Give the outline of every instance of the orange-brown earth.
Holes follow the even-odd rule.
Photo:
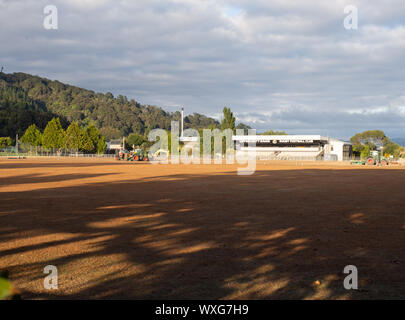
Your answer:
[[[35,159],[15,160],[1,159],[0,164],[0,269],[8,270],[12,281],[26,299],[39,298],[222,299],[276,299],[283,298],[312,299],[405,298],[405,187],[405,170],[401,167],[376,168],[303,162],[272,162],[259,164],[253,176],[237,176],[237,165],[155,165],[144,163],[126,163],[113,160],[61,159]],[[345,265],[354,265],[358,267],[359,291],[347,291],[343,287]],[[59,289],[50,291],[43,288],[45,265],[55,265],[59,272]]]

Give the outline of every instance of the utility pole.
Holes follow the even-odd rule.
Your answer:
[[[19,144],[18,137],[18,132],[16,135],[16,145],[15,149],[16,147],[16,151],[17,157],[19,153],[18,148],[18,142]]]
[[[184,125],[184,107],[182,107],[181,110],[181,137],[183,137]]]

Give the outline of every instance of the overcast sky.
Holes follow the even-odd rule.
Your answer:
[[[178,110],[176,106],[184,106],[187,113],[196,112],[219,118],[224,105],[230,107],[239,120],[261,131],[269,129],[285,130],[289,133],[305,133],[328,135],[347,139],[355,133],[368,129],[382,129],[392,137],[405,137],[405,0],[327,0],[233,0],[62,0],[0,0],[0,65],[5,66],[5,72],[26,72],[101,92],[126,95],[144,104],[154,104],[170,111]],[[44,6],[54,4],[58,10],[58,30],[46,30],[43,26]],[[358,30],[346,30],[342,24],[346,16],[343,9],[348,5],[355,5],[359,12]]]

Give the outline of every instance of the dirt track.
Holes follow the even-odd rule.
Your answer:
[[[204,165],[158,165],[116,162],[112,160],[0,160],[0,268],[9,270],[12,281],[23,293],[23,298],[53,298],[216,299],[221,298],[272,299],[287,298],[306,299],[329,298],[334,299],[405,298],[405,170],[401,168],[372,168],[289,162],[258,165],[256,173],[251,176],[237,176],[236,166]],[[54,264],[59,270],[59,288],[56,292],[43,289],[43,267]],[[343,288],[343,268],[347,265],[356,265],[359,273],[359,291],[348,291]]]

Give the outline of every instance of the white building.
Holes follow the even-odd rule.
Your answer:
[[[232,136],[235,143],[235,149],[241,152],[255,151],[257,158],[280,160],[293,160],[297,159],[308,160],[323,160],[338,161],[349,160],[352,155],[352,146],[350,143],[335,139],[318,135],[245,135],[241,136]],[[249,147],[249,141],[251,144]]]
[[[112,140],[108,142],[107,143],[107,149],[110,150],[119,150],[123,149],[123,147],[122,140],[118,139],[116,140]]]
[[[316,160],[339,161],[350,160],[353,152],[351,143],[328,137],[317,135],[237,135],[232,137],[235,149],[239,152],[247,153],[249,151],[255,151],[257,158],[277,160],[294,160],[298,159],[307,160]],[[179,140],[182,142],[188,142],[195,143],[199,141],[199,137],[194,137],[184,136],[184,108],[181,109],[181,134]]]

